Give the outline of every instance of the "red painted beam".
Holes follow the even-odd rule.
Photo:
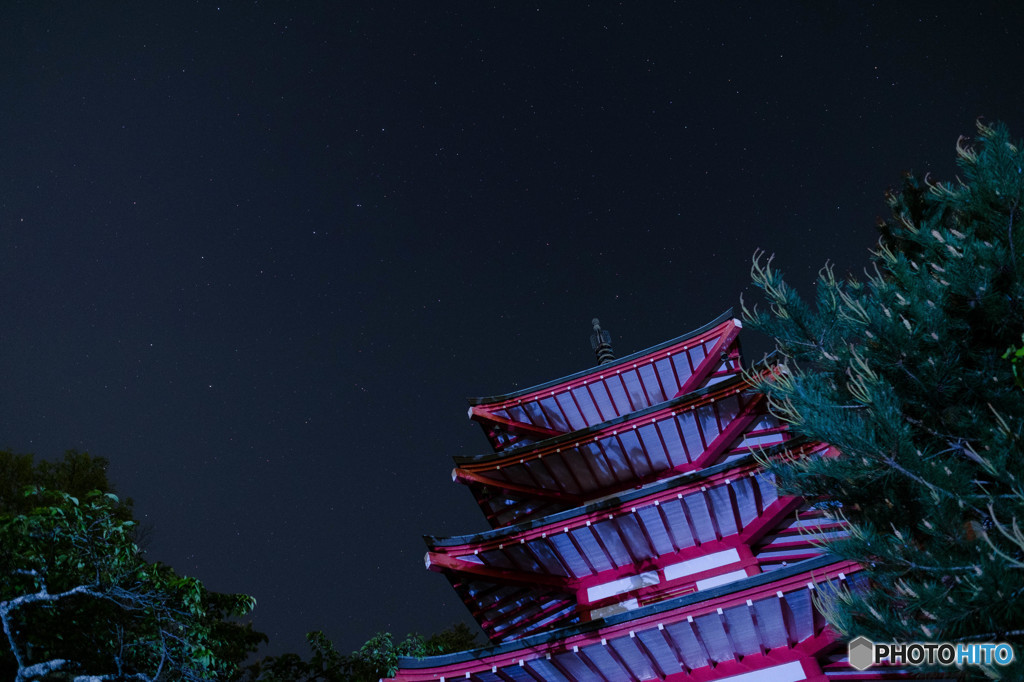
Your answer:
[[[564,434],[564,432],[533,424],[514,420],[494,414],[485,408],[478,406],[471,406],[469,413],[470,419],[483,425],[492,424],[500,426],[508,433],[527,437],[537,440],[541,440]]]
[[[586,498],[582,496],[558,491],[553,491],[514,483],[504,480],[489,478],[463,467],[458,467],[453,470],[453,479],[466,484],[483,485],[513,493],[523,494],[535,498],[541,498],[555,500],[573,505],[580,505],[586,502]]]
[[[763,514],[747,525],[740,534],[740,541],[748,546],[752,546],[776,528],[783,519],[804,504],[803,498],[797,497],[780,497],[773,502],[765,509]]]
[[[552,587],[570,592],[574,591],[574,581],[568,578],[489,566],[463,560],[450,556],[433,552],[427,552],[425,560],[428,569],[439,572],[452,571],[468,574],[500,583],[518,585]]]
[[[746,383],[739,382],[725,387],[713,386],[710,392],[695,397],[691,401],[664,407],[646,415],[642,419],[647,422],[652,418],[658,421],[683,412],[693,411],[703,406],[739,393],[750,388]],[[461,468],[476,471],[486,471],[499,469],[513,464],[518,460],[526,461],[552,454],[564,447],[572,448],[577,446],[565,446],[561,444],[537,444],[537,445],[510,452],[502,453],[500,458],[477,463],[466,463]],[[633,423],[641,422],[626,422],[594,431],[579,439],[579,444],[590,443],[609,436],[611,431],[628,429]]]
[[[722,352],[730,346],[736,340],[741,327],[731,320],[730,326],[696,367],[691,375],[673,397],[679,397],[699,388],[706,380],[711,372],[722,362],[721,357]]]

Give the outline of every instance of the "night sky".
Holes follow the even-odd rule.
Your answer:
[[[756,246],[773,252],[793,283],[806,288],[826,259],[857,273],[866,263],[886,190],[907,170],[952,179],[957,136],[974,132],[974,119],[1003,120],[1024,137],[1023,14],[1019,2],[686,2],[668,3],[296,2],[44,3],[33,0],[0,4],[0,447],[54,458],[71,447],[109,458],[111,478],[152,530],[147,552],[214,589],[256,596],[255,625],[272,638],[266,653],[305,652],[304,632],[321,628],[346,652],[379,630],[428,633],[470,617],[444,578],[424,570],[422,534],[457,535],[487,528],[468,490],[451,482],[452,456],[486,452],[483,432],[466,418],[466,396],[499,395],[594,365],[589,321],[599,316],[621,356],[697,328],[749,294],[749,261]],[[765,352],[768,342],[747,332],[747,357]]]

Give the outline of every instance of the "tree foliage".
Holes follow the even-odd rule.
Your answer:
[[[6,647],[0,648],[0,674],[17,682],[58,679],[93,680],[203,680],[227,678],[264,637],[250,628],[229,621],[253,609],[254,601],[248,596],[211,593],[197,579],[179,576],[169,566],[146,561],[134,540],[135,525],[129,506],[108,490],[104,460],[70,452],[61,463],[36,465],[31,457],[0,453],[0,469],[27,485],[19,495],[8,485],[0,493],[0,613]],[[69,490],[47,490],[40,482],[62,485]]]
[[[399,656],[419,657],[444,654],[476,647],[476,636],[465,624],[456,624],[429,637],[411,634],[397,643],[389,632],[376,633],[358,650],[347,655],[339,653],[330,640],[320,631],[308,633],[307,638],[311,651],[310,659],[305,661],[295,654],[286,654],[276,657],[268,657],[248,668],[242,679],[246,682],[375,682],[381,678],[393,676],[397,672]]]
[[[106,472],[109,460],[69,449],[58,462],[36,461],[32,454],[17,454],[7,451],[0,451],[0,514],[24,513],[37,506],[38,498],[22,494],[27,486],[35,486],[49,490],[59,490],[79,498],[94,490],[112,493],[117,492],[109,481]],[[117,506],[126,518],[131,517],[132,500],[119,500]]]
[[[961,177],[955,184],[937,184],[908,175],[899,191],[886,194],[893,216],[879,224],[881,236],[864,279],[837,277],[830,265],[821,270],[813,307],[788,285],[769,257],[755,255],[753,277],[768,301],[768,310],[744,310],[748,322],[775,337],[784,373],[760,384],[774,411],[798,433],[835,445],[840,456],[772,465],[787,492],[802,494],[850,523],[850,538],[830,544],[832,553],[862,562],[870,576],[873,589],[833,604],[832,622],[848,636],[862,634],[877,641],[1024,641],[1024,448],[1024,393],[1015,384],[1014,365],[1006,354],[1024,332],[1024,232],[1019,224],[1024,189],[1023,156],[1004,127],[979,124],[977,146],[957,141]]]

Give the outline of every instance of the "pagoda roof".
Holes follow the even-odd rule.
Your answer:
[[[766,526],[755,526],[741,535],[704,543],[699,547],[656,558],[641,569],[613,571],[574,582],[555,575],[527,575],[524,571],[471,563],[449,555],[428,558],[428,566],[444,574],[490,640],[499,641],[521,638],[542,630],[590,620],[611,613],[624,612],[683,594],[706,591],[710,586],[725,584],[759,572],[768,573],[823,554],[822,540],[833,540],[848,535],[845,525],[826,518],[821,511],[811,508],[801,509],[794,516],[786,512],[794,497],[777,502],[775,512],[764,517],[780,522],[768,537],[753,546],[744,543]]]
[[[686,673],[699,680],[721,679],[747,672],[773,670],[773,680],[825,680],[815,657],[837,640],[814,605],[813,593],[860,587],[863,580],[858,564],[826,555],[773,571],[577,625],[553,629],[519,639],[464,652],[424,658],[400,657],[396,680],[416,681],[468,679],[483,682],[507,680],[640,680]]]
[[[750,385],[740,376],[733,376],[722,382],[612,420],[517,449],[471,457],[456,457],[453,478],[470,486],[492,525],[506,525],[530,517],[578,506],[596,498],[635,487],[682,472],[700,469],[753,448],[780,443],[786,438],[783,426],[763,408],[763,395],[750,393]]]
[[[480,422],[494,450],[515,448],[561,434],[586,428],[690,392],[707,384],[741,371],[737,337],[742,323],[732,318],[731,308],[707,325],[677,338],[619,359],[541,385],[502,395],[470,399],[469,417]]]
[[[662,599],[675,592],[703,589],[708,579],[716,584],[726,572],[734,577],[748,566],[759,566],[762,558],[752,556],[751,548],[774,529],[771,566],[823,553],[807,541],[808,527],[794,532],[776,528],[793,524],[791,513],[802,505],[799,497],[778,498],[772,476],[762,470],[751,454],[743,458],[660,481],[571,510],[508,527],[455,538],[427,537],[427,566],[447,574],[454,587],[489,637],[503,639],[550,626],[552,621],[577,619],[581,609],[589,615],[636,598],[641,602]],[[824,445],[806,442],[799,448],[787,442],[787,453],[804,455],[826,449]],[[713,556],[703,567],[693,565]],[[690,572],[677,567],[695,566]]]
[[[476,533],[452,536],[423,535],[428,545],[441,547],[491,541],[517,536],[550,524],[556,524],[572,520],[586,514],[596,514],[627,505],[652,496],[669,492],[674,493],[679,487],[695,485],[735,469],[739,470],[755,462],[753,454],[748,453],[738,458],[701,469],[688,471],[675,476],[654,481],[640,487],[604,496],[579,506],[553,513],[544,517],[525,520],[512,525],[494,528]],[[788,450],[813,444],[804,437],[796,437],[786,442],[784,449]],[[770,457],[783,450],[782,445],[763,448],[765,456]]]

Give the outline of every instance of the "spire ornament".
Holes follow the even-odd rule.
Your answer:
[[[602,330],[598,318],[594,318],[592,322],[594,334],[591,335],[591,344],[598,361],[598,365],[603,365],[616,359],[611,344],[611,337],[608,331]]]

